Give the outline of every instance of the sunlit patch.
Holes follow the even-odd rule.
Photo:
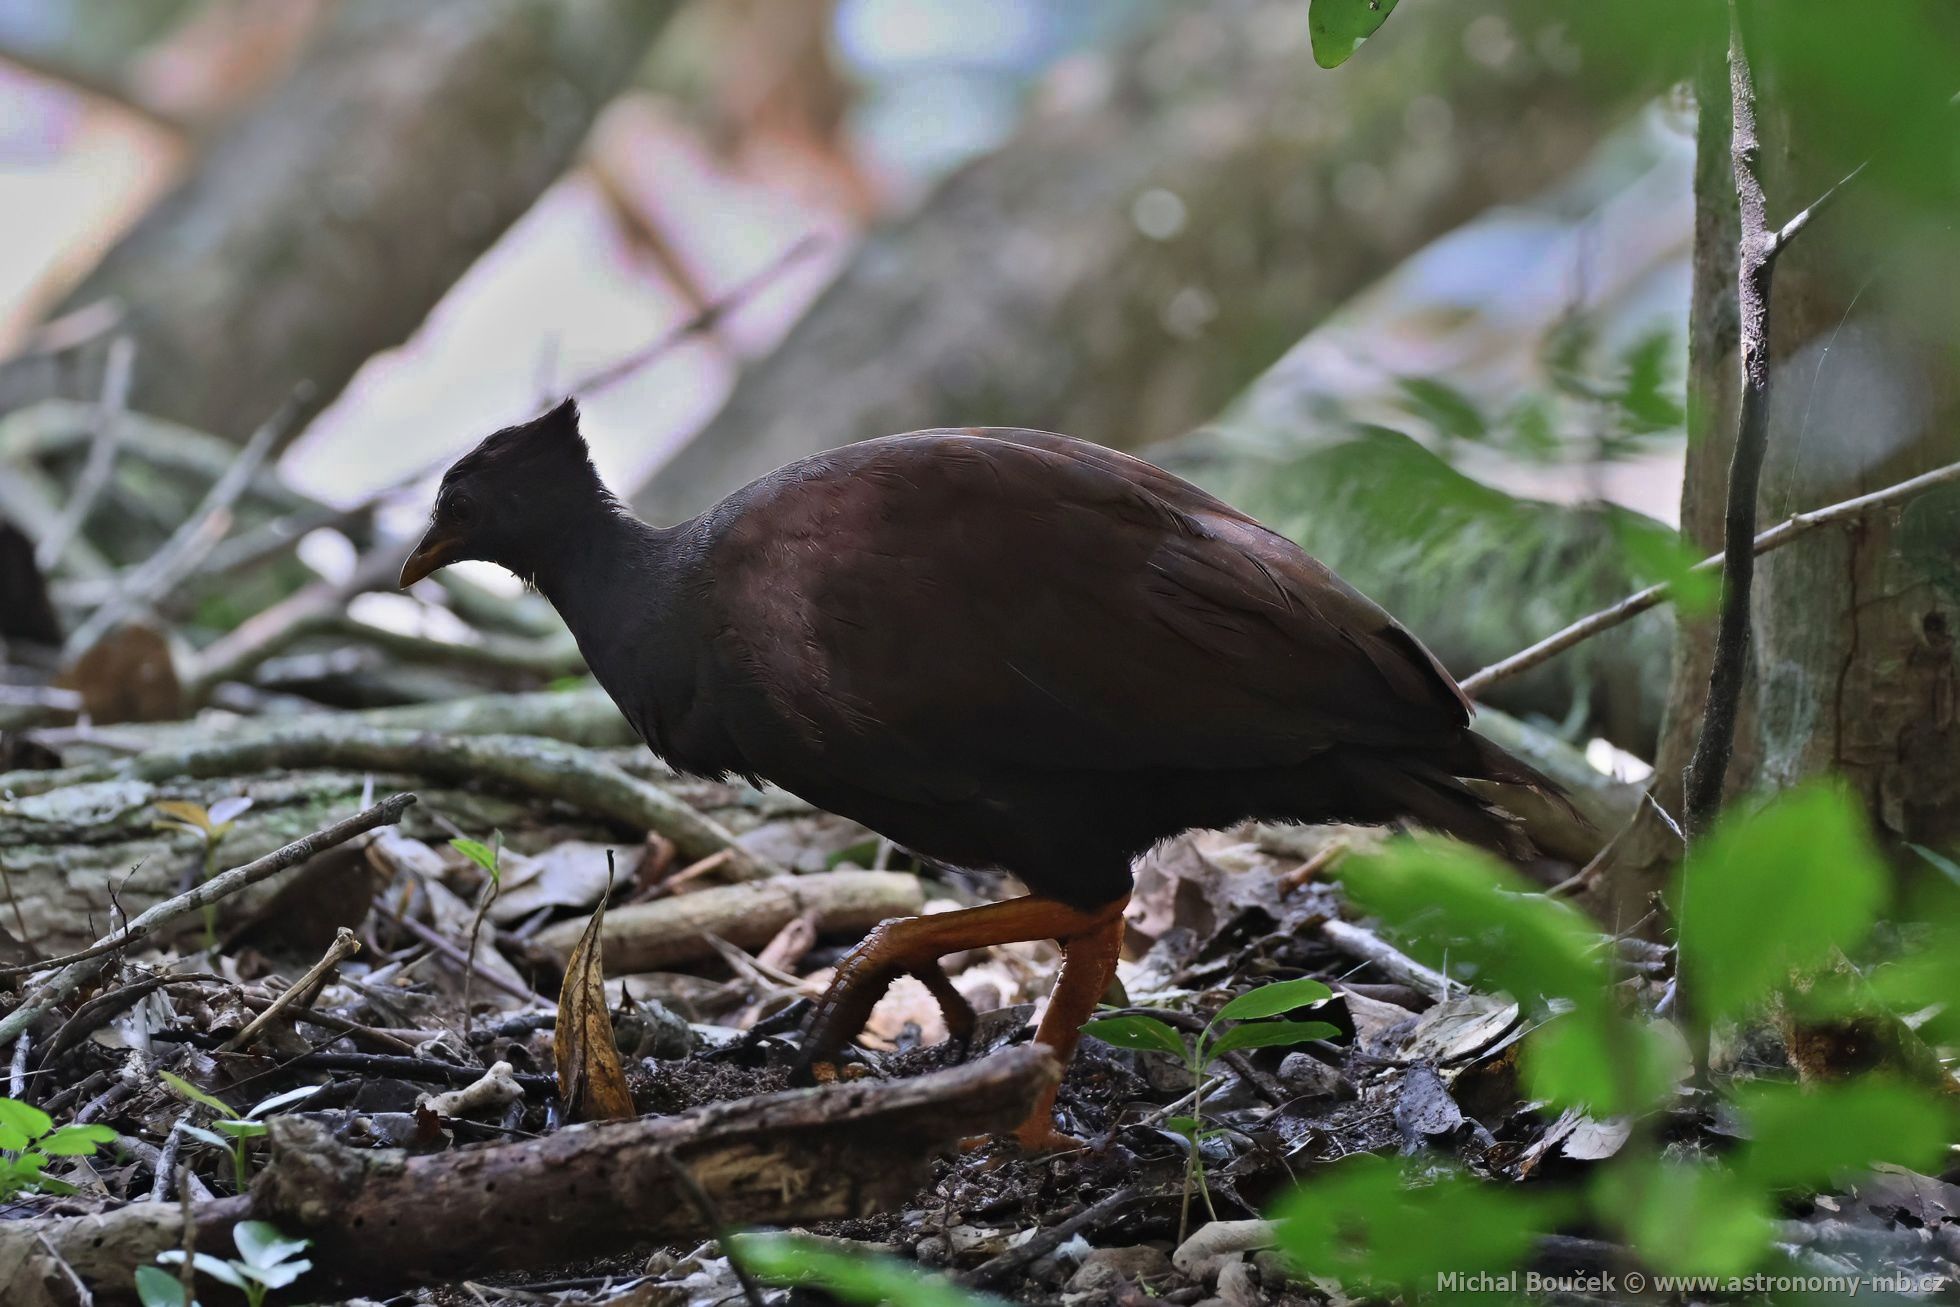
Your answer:
[[[1594,737],[1585,746],[1584,755],[1588,764],[1600,772],[1617,780],[1633,783],[1643,783],[1652,776],[1654,769],[1649,763],[1635,755],[1616,746],[1604,738]]]

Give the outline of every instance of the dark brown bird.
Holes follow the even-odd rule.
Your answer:
[[[1066,1061],[1116,965],[1134,858],[1167,836],[1248,819],[1381,823],[1408,820],[1499,849],[1518,843],[1511,822],[1463,783],[1475,778],[1553,788],[1534,771],[1468,730],[1470,704],[1430,653],[1393,619],[1288,540],[1194,486],[1139,459],[1062,436],[1019,429],[933,430],[866,441],[782,467],[686,523],[657,529],[632,517],[602,486],[568,401],[535,421],[493,433],[445,474],[427,535],[402,571],[404,587],[459,559],[488,559],[536,586],[563,615],[593,673],[651,749],[684,773],[765,779],[945,864],[1010,871],[1030,889],[1026,898],[882,925],[841,964],[807,1031],[806,1066],[835,1057],[898,974],[918,975],[943,1003],[956,1038],[971,1031],[972,1014],[938,967],[942,955],[979,946],[1052,937],[1066,957],[1037,1038]],[[1030,1148],[1055,1143],[1050,1094],[1018,1133]]]

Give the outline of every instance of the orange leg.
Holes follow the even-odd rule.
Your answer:
[[[829,1062],[862,1027],[876,1003],[899,974],[917,974],[940,1001],[956,1039],[971,1030],[970,1011],[963,1002],[949,1007],[948,996],[958,997],[938,965],[938,959],[955,951],[1046,938],[1055,939],[1065,951],[1065,963],[1036,1037],[1066,1065],[1079,1038],[1079,1030],[1106,989],[1120,950],[1127,897],[1089,911],[1032,896],[955,912],[883,922],[839,963],[834,980],[812,1014],[798,1071],[803,1079],[818,1065]],[[1016,1134],[1031,1149],[1073,1142],[1057,1134],[1049,1118],[1055,1093],[1048,1092]]]

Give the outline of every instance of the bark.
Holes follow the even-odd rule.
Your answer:
[[[1079,72],[1072,102],[1036,111],[1006,145],[945,181],[914,214],[873,235],[775,352],[743,376],[725,409],[636,496],[636,508],[656,522],[686,516],[782,462],[859,439],[933,425],[1020,424],[1130,448],[1179,434],[1205,419],[1333,308],[1411,253],[1498,200],[1529,193],[1561,175],[1596,142],[1621,100],[1617,83],[1597,70],[1558,72],[1526,32],[1500,69],[1465,56],[1463,30],[1496,6],[1465,3],[1386,25],[1362,57],[1331,73],[1314,67],[1302,7],[1287,0],[1172,6],[1170,19],[1106,68]],[[1425,131],[1407,112],[1417,92],[1448,105],[1449,127]]]
[[[453,282],[565,170],[598,110],[623,86],[676,2],[651,0],[346,0],[280,88],[208,144],[192,177],[138,224],[68,298],[61,311],[109,298],[119,301],[139,348],[132,407],[241,441],[304,379],[315,385],[307,415],[328,404],[368,357],[405,339]],[[0,411],[66,383],[92,395],[88,376],[51,377],[46,360],[21,362],[0,373]]]
[[[341,1146],[320,1124],[289,1117],[273,1121],[271,1160],[246,1197],[215,1200],[191,1208],[197,1248],[229,1256],[233,1226],[257,1218],[311,1238],[313,1267],[296,1289],[310,1300],[514,1270],[547,1271],[583,1260],[714,1234],[682,1175],[691,1175],[719,1220],[731,1228],[858,1218],[896,1209],[915,1195],[933,1156],[970,1133],[1007,1128],[1022,1118],[1060,1070],[1047,1049],[1026,1045],[969,1065],[893,1083],[861,1082],[819,1091],[795,1091],[724,1103],[676,1116],[567,1128],[539,1139],[418,1156]],[[60,1267],[64,1260],[102,1305],[134,1302],[133,1270],[183,1242],[182,1208],[146,1202],[96,1216],[13,1221],[0,1230],[0,1285],[19,1307],[68,1307],[79,1299]]]
[[[1751,657],[1727,791],[1779,789],[1816,774],[1835,773],[1863,799],[1883,838],[1945,846],[1960,838],[1960,726],[1955,722],[1953,628],[1960,596],[1960,492],[1949,485],[1894,508],[1814,532],[1759,561],[1753,593]],[[1954,368],[1951,305],[1929,305],[1926,286],[1950,284],[1960,253],[1949,224],[1914,221],[1910,201],[1867,177],[1801,231],[1778,259],[1768,344],[1775,393],[1769,410],[1769,456],[1757,509],[1763,522],[1865,493],[1960,458],[1960,376]],[[1730,109],[1719,49],[1700,78],[1694,281],[1690,321],[1689,448],[1681,516],[1684,534],[1700,549],[1719,548],[1740,397],[1737,198],[1730,163]],[[1780,80],[1772,42],[1757,62],[1761,169],[1771,227],[1789,221],[1887,142],[1846,140],[1827,101]],[[1655,799],[1675,813],[1708,696],[1712,625],[1681,622],[1654,784]],[[1591,906],[1609,920],[1635,921],[1654,906],[1680,856],[1680,841],[1645,810],[1608,860]]]
[[[601,938],[607,973],[615,975],[657,970],[717,956],[710,935],[752,952],[765,947],[784,927],[810,913],[818,931],[861,934],[889,918],[918,914],[924,908],[923,892],[918,878],[908,873],[838,870],[815,876],[782,876],[727,885],[613,909],[605,915]],[[542,929],[534,938],[539,948],[562,959],[569,955],[587,925],[584,920],[568,920]]]

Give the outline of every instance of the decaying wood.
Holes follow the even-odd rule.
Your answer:
[[[885,919],[919,913],[924,905],[919,879],[905,872],[835,871],[813,876],[776,876],[616,908],[605,916],[602,938],[606,965],[612,974],[653,971],[716,955],[709,935],[752,951],[765,947],[783,928],[806,913],[814,914],[820,931],[863,932]],[[562,958],[568,956],[584,929],[583,921],[573,920],[549,926],[535,937],[536,944]]]
[[[29,994],[0,1023],[0,1046],[17,1037],[36,1020],[104,969],[109,956],[182,916],[202,908],[377,827],[398,821],[402,812],[417,800],[413,794],[397,794],[367,809],[245,865],[215,875],[185,893],[153,907],[130,920],[127,925],[80,952],[30,966],[0,969],[10,973],[59,966],[61,970]]]
[[[359,1151],[334,1142],[325,1126],[298,1118],[274,1118],[271,1160],[247,1196],[191,1205],[197,1247],[229,1253],[231,1228],[243,1219],[262,1219],[311,1238],[314,1267],[301,1287],[308,1297],[387,1289],[509,1269],[547,1270],[585,1258],[703,1236],[704,1221],[676,1178],[674,1162],[684,1166],[728,1225],[785,1224],[865,1216],[895,1207],[915,1194],[930,1158],[965,1135],[1011,1127],[1060,1073],[1048,1050],[1028,1044],[961,1067],[898,1082],[863,1082],[742,1099],[671,1117],[571,1127],[541,1138],[415,1157],[391,1150]],[[181,1207],[143,1202],[99,1215],[0,1223],[0,1282],[12,1307],[72,1307],[58,1264],[70,1265],[103,1307],[134,1301],[133,1271],[184,1240]]]
[[[503,736],[448,736],[412,730],[379,729],[327,720],[284,725],[236,739],[208,740],[153,750],[125,760],[40,772],[19,772],[0,776],[0,785],[15,794],[42,794],[60,787],[112,781],[156,782],[172,778],[238,775],[285,768],[334,767],[416,774],[442,780],[491,782],[542,798],[558,800],[639,831],[656,831],[673,842],[684,858],[702,858],[734,846],[728,831],[663,790],[586,751],[543,739]],[[731,855],[738,864],[754,861],[738,849]]]

